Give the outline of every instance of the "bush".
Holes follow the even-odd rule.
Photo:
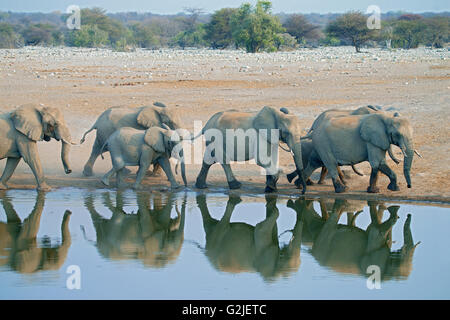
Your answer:
[[[33,24],[25,28],[22,32],[22,37],[23,35],[25,45],[58,45],[63,43],[63,36],[61,31],[57,29],[56,25],[46,24]]]
[[[6,48],[10,49],[13,48],[17,48],[23,46],[23,39],[21,35],[15,32],[13,26],[8,23],[0,23],[0,48]]]
[[[219,48],[226,48],[234,43],[232,32],[231,19],[233,15],[238,11],[234,8],[224,8],[217,11],[213,14],[209,23],[205,25],[205,40],[209,41],[212,48],[216,49]]]
[[[304,44],[309,40],[317,41],[321,38],[321,34],[320,27],[316,25],[309,23],[307,19],[303,15],[297,14],[292,14],[283,25],[286,30],[286,32],[295,37],[298,43]]]
[[[279,40],[279,34],[285,31],[281,24],[279,18],[272,15],[271,10],[272,5],[270,1],[266,1],[258,0],[257,4],[253,7],[248,3],[244,3],[231,18],[232,33],[236,46],[245,47],[247,52],[255,53],[262,50],[271,51],[276,50],[277,43]]]
[[[132,40],[134,44],[138,47],[143,48],[150,48],[155,47],[155,46],[157,42],[150,27],[141,23],[135,23],[129,26],[130,29],[132,34]]]
[[[104,31],[99,29],[97,25],[82,25],[80,30],[72,30],[72,38],[73,36],[72,45],[79,47],[97,47],[108,44],[109,40],[108,39],[108,33]]]
[[[349,41],[355,48],[356,52],[360,52],[360,48],[365,42],[369,40],[373,40],[377,38],[377,31],[367,27],[367,17],[360,12],[356,11],[352,11],[339,16],[336,20],[329,23],[326,28],[326,33],[331,37],[335,37],[345,41]]]

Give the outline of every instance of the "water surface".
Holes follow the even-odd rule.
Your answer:
[[[447,207],[345,200],[301,200],[296,198],[242,195],[239,197],[220,193],[137,193],[133,191],[87,190],[86,189],[65,188],[42,194],[30,190],[11,190],[0,193],[0,299],[450,299],[450,213]],[[78,267],[81,288],[69,290],[67,281]],[[380,279],[380,289],[368,289],[368,280]],[[369,266],[376,266],[381,274],[375,279]],[[369,281],[369,288],[377,282]]]

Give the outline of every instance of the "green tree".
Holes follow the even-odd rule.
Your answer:
[[[233,44],[233,37],[231,23],[231,19],[233,15],[237,13],[238,8],[223,8],[214,12],[209,23],[205,25],[205,40],[209,41],[212,48],[216,49],[221,48],[225,48]]]
[[[19,47],[23,45],[23,39],[20,34],[16,33],[12,25],[8,23],[4,22],[0,23],[0,48],[15,48]]]
[[[431,46],[435,48],[443,48],[445,44],[449,42],[450,22],[450,18],[442,16],[438,16],[432,17],[426,19],[425,23],[426,25],[425,36],[424,36],[426,44]]]
[[[202,47],[206,46],[206,41],[204,40],[206,33],[204,24],[197,24],[195,29],[181,32],[175,36],[172,42],[173,45],[177,45],[183,49],[186,47]]]
[[[367,17],[363,13],[356,11],[350,11],[340,16],[335,20],[329,23],[326,27],[326,33],[331,37],[336,37],[342,40],[350,42],[355,48],[356,52],[360,52],[360,48],[365,42],[369,40],[373,40],[377,38],[377,30],[373,29],[369,29],[367,26]]]
[[[106,31],[102,30],[96,25],[91,25],[82,25],[80,30],[74,30],[72,34],[73,38],[72,42],[74,46],[83,47],[97,47],[108,44],[109,40],[108,39],[108,34]]]
[[[278,17],[271,15],[271,9],[272,5],[270,1],[259,0],[254,8],[250,3],[243,3],[236,13],[231,17],[232,33],[235,42],[237,46],[245,47],[247,52],[255,53],[264,50],[271,51],[276,50],[276,43],[280,41],[280,35],[284,30]]]
[[[406,49],[417,48],[420,44],[424,42],[425,32],[426,26],[422,19],[411,19],[409,20],[404,19],[396,21],[393,32],[394,36],[393,45],[395,47],[400,47]]]
[[[156,40],[153,34],[153,32],[150,26],[142,24],[143,23],[134,23],[129,26],[129,27],[132,33],[132,38],[134,43],[137,47],[144,48],[150,48],[155,47],[156,43]]]
[[[62,34],[60,30],[58,30],[56,26],[51,24],[45,23],[40,23],[36,24],[32,24],[27,27],[22,31],[22,35],[24,39],[24,43],[27,45],[57,45],[61,43],[63,38],[62,39]]]
[[[321,38],[320,26],[311,24],[303,15],[299,14],[293,14],[289,16],[289,17],[283,25],[286,30],[286,32],[295,37],[298,43],[302,43],[308,40],[317,40]]]

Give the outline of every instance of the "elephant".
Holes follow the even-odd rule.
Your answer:
[[[301,129],[298,118],[294,115],[288,114],[284,111],[279,111],[266,105],[258,112],[245,112],[230,110],[216,113],[211,117],[198,135],[192,138],[192,140],[200,136],[205,135],[207,147],[204,156],[201,170],[197,177],[195,186],[200,189],[206,188],[206,178],[211,165],[217,162],[221,163],[230,189],[237,189],[241,187],[241,183],[237,181],[231,169],[229,161],[247,161],[255,158],[257,164],[266,170],[266,185],[265,192],[269,193],[278,190],[276,185],[279,175],[277,164],[278,145],[280,141],[286,143],[291,150],[299,176],[303,177],[303,167],[300,141]],[[306,179],[301,179],[304,194],[306,190]],[[275,165],[277,172],[273,172]],[[269,156],[269,160],[263,158]],[[214,146],[213,151],[209,149]],[[274,132],[278,134],[274,136]]]
[[[7,219],[6,223],[0,223],[0,266],[4,265],[8,265],[14,270],[21,273],[32,273],[45,270],[59,270],[65,261],[71,244],[71,235],[69,229],[69,224],[71,213],[68,209],[65,211],[61,226],[62,243],[58,246],[51,246],[48,238],[43,240],[44,247],[38,246],[36,238],[39,230],[41,218],[45,201],[45,192],[38,192],[35,205],[29,216],[22,222],[10,201],[5,195],[1,195],[1,200]]]
[[[407,279],[412,269],[412,261],[415,249],[420,242],[414,244],[411,229],[411,214],[408,214],[403,227],[403,235],[404,243],[399,251],[391,251],[392,241],[392,229],[398,220],[397,212],[400,206],[391,206],[387,207],[383,204],[372,201],[368,202],[371,220],[369,226],[364,230],[356,226],[356,219],[363,210],[359,210],[355,213],[348,213],[347,224],[338,224],[340,217],[345,211],[352,210],[346,200],[336,199],[330,211],[322,200],[321,203],[321,216],[315,211],[310,200],[302,200],[292,201],[287,205],[302,215],[304,225],[303,234],[303,240],[308,240],[311,254],[320,264],[340,273],[367,275],[368,266],[377,265],[380,269],[381,280],[385,281],[393,278],[400,279]],[[387,208],[390,217],[382,223],[383,214]]]
[[[300,265],[300,250],[302,223],[298,217],[292,232],[292,236],[288,245],[280,248],[277,229],[277,220],[279,213],[276,203],[278,197],[271,195],[266,195],[266,219],[254,226],[241,222],[230,222],[232,214],[235,208],[241,201],[240,197],[233,195],[229,196],[223,217],[219,220],[212,218],[207,207],[205,195],[198,195],[196,199],[202,216],[203,225],[206,236],[206,243],[204,251],[212,265],[220,271],[233,273],[246,272],[258,272],[265,281],[274,281],[277,277],[286,276],[293,272],[297,271]]]
[[[159,268],[175,262],[180,253],[184,238],[185,213],[186,209],[186,200],[184,197],[180,213],[176,205],[174,206],[178,217],[171,219],[171,213],[175,203],[174,197],[170,193],[167,199],[163,199],[160,194],[153,196],[153,208],[150,207],[150,193],[137,193],[137,200],[138,210],[136,214],[128,214],[123,209],[123,197],[121,192],[116,192],[116,204],[114,205],[108,192],[103,194],[103,205],[112,212],[111,218],[107,219],[97,212],[94,205],[94,195],[86,196],[85,205],[91,216],[96,232],[96,246],[100,254],[105,258],[114,260],[137,259],[143,262],[145,266]]]
[[[173,149],[178,148],[182,140],[174,138],[175,132],[166,127],[166,129],[158,127],[152,127],[144,131],[127,127],[119,129],[110,136],[105,143],[100,152],[102,153],[105,148],[110,151],[113,167],[101,180],[105,185],[109,186],[109,179],[113,174],[117,174],[117,184],[120,188],[123,183],[123,171],[126,166],[139,166],[134,186],[135,190],[141,188],[140,184],[147,170],[152,163],[160,163],[169,180],[172,188],[178,188],[179,186],[173,176],[169,160],[173,153],[181,159],[181,174],[185,185],[187,185],[185,169],[185,163],[179,154]]]
[[[399,190],[396,174],[390,169],[386,162],[385,155],[391,144],[398,146],[404,154],[404,174],[408,188],[411,188],[411,182],[410,171],[414,155],[413,130],[409,121],[402,117],[396,117],[376,113],[374,114],[360,115],[332,118],[324,121],[310,133],[314,149],[310,156],[304,176],[309,177],[314,170],[325,165],[330,173],[336,193],[344,192],[347,188],[340,182],[336,169],[338,165],[353,165],[368,160],[372,169],[370,179],[370,184],[367,191],[373,193],[380,192],[376,185],[379,170],[390,178],[388,189],[394,191]]]
[[[155,102],[152,106],[145,106],[137,108],[122,107],[118,106],[107,109],[99,116],[93,126],[83,134],[80,144],[84,143],[87,134],[96,129],[96,138],[89,158],[84,167],[83,172],[84,176],[92,176],[94,163],[101,153],[101,148],[110,136],[117,130],[123,127],[129,127],[141,130],[145,130],[153,126],[162,127],[162,124],[166,124],[170,129],[175,130],[180,128],[179,116],[171,109],[159,102]]]
[[[27,163],[34,175],[37,183],[37,189],[41,191],[47,191],[51,189],[46,183],[37,148],[36,142],[44,140],[48,142],[52,138],[62,142],[61,153],[61,159],[66,174],[70,174],[72,171],[69,164],[69,157],[70,147],[72,143],[70,132],[66,124],[62,113],[59,109],[51,107],[43,107],[30,104],[20,106],[13,111],[6,113],[0,114],[0,159],[7,158],[6,166],[0,180],[0,189],[8,189],[7,183],[19,163],[21,158]]]
[[[302,157],[303,167],[306,168],[308,164],[309,158],[314,149],[312,143],[312,139],[308,138],[302,138],[301,143]],[[321,172],[320,178],[317,184],[323,184],[324,181],[328,172],[325,166],[323,166]],[[286,175],[289,182],[291,182],[298,175],[296,169],[292,172]],[[346,183],[344,176],[339,166],[337,168],[337,172],[341,182],[345,185]],[[360,176],[364,175],[357,170],[353,164],[351,166],[354,172]],[[309,177],[306,182],[307,185],[312,185],[315,183]],[[297,178],[295,181],[295,185],[300,188],[300,179]]]
[[[309,131],[308,132],[308,136],[312,131],[320,126],[322,122],[327,121],[332,118],[354,115],[361,115],[377,113],[380,114],[385,114],[395,116],[401,116],[398,112],[393,113],[391,112],[385,112],[380,109],[382,108],[378,106],[376,107],[369,105],[352,110],[330,109],[323,112],[315,119]],[[322,166],[320,178],[317,184],[323,184],[328,171],[326,167]],[[390,157],[397,165],[401,162],[397,159],[392,150],[390,145],[388,152]],[[302,145],[307,146],[308,156],[311,151],[309,144],[310,139],[306,137],[302,139]],[[293,171],[286,176],[290,183],[297,175],[297,171]],[[344,176],[338,166],[337,171],[342,183],[346,184],[344,180]],[[364,174],[360,173],[352,164],[352,168],[355,173],[361,176]],[[295,184],[299,187],[299,180],[295,180]],[[303,161],[305,169],[308,162]],[[308,178],[308,180],[311,185],[312,181]],[[302,151],[303,153],[303,146]]]

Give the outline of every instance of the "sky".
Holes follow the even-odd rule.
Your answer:
[[[145,12],[149,12],[163,14],[172,14],[182,12],[184,7],[189,7],[202,8],[204,12],[211,13],[218,9],[225,7],[237,7],[244,2],[256,3],[256,0],[142,0],[0,0],[0,11],[33,12],[45,12],[60,11],[65,12],[68,5],[77,5],[82,8],[87,7],[100,7],[105,9],[109,12],[124,12],[128,11]],[[431,11],[435,12],[446,11],[450,11],[450,0],[444,0],[338,0],[273,0],[273,13],[283,12],[288,13],[316,13],[343,12],[351,10],[360,10],[365,12],[369,5],[376,5],[380,8],[382,12],[401,10],[411,12],[420,12]]]

